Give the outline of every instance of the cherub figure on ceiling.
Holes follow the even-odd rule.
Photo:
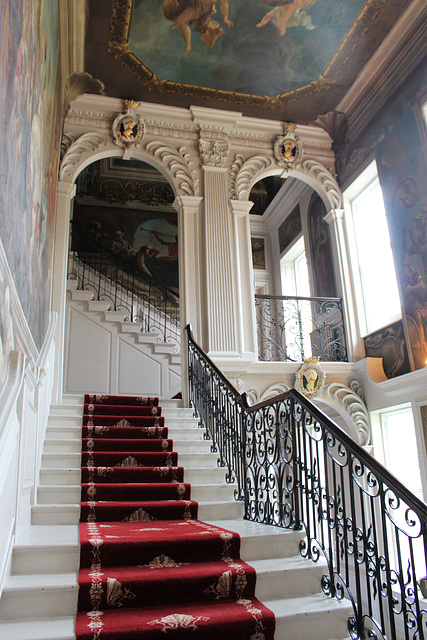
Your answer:
[[[162,5],[162,11],[165,18],[175,23],[171,28],[178,28],[185,45],[184,51],[185,55],[191,51],[191,30],[189,25],[193,26],[195,31],[199,32],[203,41],[209,46],[212,47],[216,41],[224,32],[218,21],[212,20],[212,16],[216,13],[216,0],[165,0]],[[232,27],[233,23],[229,20],[228,15],[229,11],[228,0],[219,0],[220,10],[223,21],[228,28]]]
[[[263,18],[256,26],[259,28],[264,26],[271,21],[276,25],[279,30],[281,36],[285,36],[287,28],[298,26],[302,26],[310,30],[317,28],[313,24],[311,16],[307,14],[307,10],[317,2],[317,0],[260,0],[264,4],[273,8],[265,14]]]

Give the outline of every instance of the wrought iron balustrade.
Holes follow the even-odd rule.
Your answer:
[[[173,291],[161,285],[154,280],[149,278],[129,261],[123,259],[93,242],[88,242],[82,245],[80,241],[80,249],[69,251],[68,272],[67,279],[76,281],[76,289],[92,291],[94,300],[109,302],[110,310],[124,312],[126,321],[142,324],[142,331],[148,333],[159,332],[164,343],[176,342],[178,346],[180,342],[179,296]]]
[[[295,389],[250,407],[246,394],[240,395],[196,343],[188,326],[188,366],[190,403],[212,442],[211,449],[218,454],[218,465],[226,467],[226,481],[236,483],[235,498],[244,502],[246,519],[266,524],[303,531],[305,535],[300,545],[300,554],[316,563],[323,555],[326,565],[321,587],[326,595],[351,601],[353,614],[348,621],[349,632],[352,639],[399,640],[426,640],[427,606],[420,589],[421,580],[426,576],[427,506],[414,495],[340,428]]]
[[[347,361],[347,352],[341,298],[319,298],[255,295],[259,361],[283,361],[302,362],[305,357],[317,356],[323,361]]]

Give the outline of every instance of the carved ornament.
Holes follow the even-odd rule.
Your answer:
[[[230,149],[230,145],[228,141],[206,140],[199,140],[199,148],[202,165],[206,166],[223,167],[227,167]]]
[[[288,171],[292,170],[300,164],[303,152],[303,145],[299,137],[295,133],[296,125],[292,124],[285,124],[283,127],[283,134],[275,139],[273,150],[274,156],[278,165]]]
[[[344,406],[346,410],[353,422],[358,435],[359,443],[362,446],[369,444],[371,437],[371,431],[369,414],[363,399],[362,389],[357,381],[352,381],[349,387],[343,384],[337,383],[331,383],[325,389],[325,394],[337,401]]]
[[[66,180],[72,177],[74,168],[81,162],[83,156],[89,153],[93,153],[102,146],[107,146],[108,142],[107,137],[92,132],[84,134],[75,140],[67,149],[62,161],[59,174],[61,180]],[[64,145],[68,144],[72,139],[69,135],[64,137]]]
[[[137,148],[141,145],[145,132],[145,125],[144,121],[136,112],[136,110],[139,106],[139,102],[125,100],[124,102],[125,112],[117,116],[113,123],[112,130],[113,138],[116,145],[126,150],[130,150],[132,148]]]
[[[172,175],[180,195],[199,196],[199,182],[194,165],[186,148],[182,147],[177,150],[170,146],[164,144],[163,142],[153,141],[146,144],[146,151],[156,158]]]
[[[276,165],[271,157],[259,155],[251,157],[245,161],[242,155],[237,154],[230,170],[231,190],[232,198],[240,200],[248,200],[251,186],[255,182],[258,175],[265,172],[265,170]]]
[[[313,160],[304,160],[299,168],[298,166],[299,171],[314,179],[321,187],[325,193],[330,203],[332,209],[338,209],[342,208],[342,195],[337,182],[330,172],[321,164]]]

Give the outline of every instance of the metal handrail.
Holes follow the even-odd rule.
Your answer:
[[[353,612],[347,623],[352,639],[424,640],[426,636],[427,608],[420,589],[420,581],[426,576],[427,524],[427,506],[321,411],[295,389],[250,407],[247,395],[239,393],[196,343],[187,325],[190,403],[212,442],[211,449],[218,454],[218,465],[226,467],[226,481],[236,483],[235,498],[244,502],[246,519],[267,524],[305,531],[305,536],[300,545],[300,554],[316,562],[323,555],[328,568],[322,580],[324,594],[351,601]]]

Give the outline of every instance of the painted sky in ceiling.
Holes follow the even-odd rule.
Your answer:
[[[203,0],[135,0],[129,37],[130,49],[158,78],[236,92],[272,96],[294,90],[318,79],[330,61],[364,4],[364,0],[288,0],[228,0],[228,27],[226,2]],[[187,30],[187,42],[174,21],[165,18],[162,7],[169,16],[180,16],[184,10],[188,18],[200,16]],[[216,9],[215,13],[206,17],[206,8]],[[192,49],[185,54],[185,47]]]

